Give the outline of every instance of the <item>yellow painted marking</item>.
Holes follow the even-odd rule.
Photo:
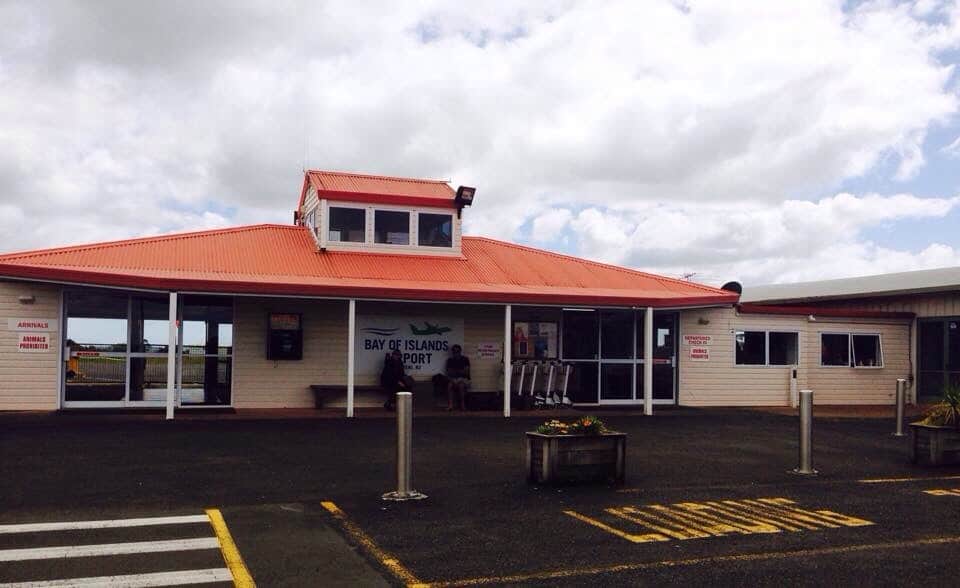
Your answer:
[[[709,534],[693,529],[683,527],[669,520],[649,512],[627,506],[619,509],[611,508],[606,509],[607,512],[621,518],[665,535],[674,539],[685,540],[709,537]]]
[[[744,500],[738,501],[727,500],[722,503],[732,508],[739,509],[763,519],[779,527],[779,528],[793,532],[799,532],[805,530],[814,530],[818,527],[797,521],[766,507],[765,505],[759,504],[752,504],[751,501]]]
[[[779,533],[783,530],[790,531],[832,529],[873,525],[873,522],[827,510],[809,510],[801,508],[792,500],[785,498],[761,498],[749,500],[728,500],[720,502],[688,502],[665,505],[628,506],[605,508],[606,513],[653,532],[649,534],[640,535],[573,511],[563,511],[568,515],[617,536],[636,543],[674,539],[679,541],[726,536],[732,534],[748,535],[753,534]]]
[[[869,484],[892,483],[918,482],[937,480],[951,480],[960,479],[960,475],[955,475],[951,476],[927,477],[898,478],[880,479],[863,479],[857,481],[860,483]]]
[[[429,585],[422,582],[394,556],[380,548],[373,539],[351,520],[347,516],[334,502],[325,501],[320,504],[342,525],[345,531],[353,541],[364,549],[385,567],[399,580],[411,588],[416,587],[421,588]]]
[[[724,536],[731,533],[744,534],[750,534],[749,532],[737,526],[732,525],[699,511],[694,508],[688,508],[691,503],[687,503],[686,509],[683,504],[676,504],[671,507],[666,507],[655,505],[649,507],[660,512],[667,513],[678,519],[687,521],[696,528],[698,528],[711,535],[716,536]]]
[[[430,582],[429,587],[438,588],[500,584],[522,584],[537,581],[545,581],[623,572],[651,570],[746,562],[780,560],[842,554],[889,550],[900,550],[907,548],[939,545],[960,544],[960,536],[946,536],[935,538],[907,541],[820,548],[779,552],[767,552],[661,561],[632,563],[586,568],[564,569],[513,575],[481,577],[457,580]]]
[[[218,509],[204,509],[219,542],[222,555],[234,581],[234,586],[238,588],[254,588],[256,585],[239,552],[222,515]]]
[[[780,533],[781,529],[765,520],[760,518],[750,518],[743,516],[735,511],[724,507],[718,503],[712,502],[706,502],[701,504],[693,503],[688,504],[696,504],[701,510],[705,510],[709,509],[735,521],[740,521],[737,525],[753,533],[761,534],[774,533]]]
[[[819,524],[832,527],[831,523],[841,526],[852,527],[870,526],[874,524],[873,522],[855,517],[844,515],[828,510],[822,510],[812,511],[796,507],[794,501],[784,498],[774,498],[770,499],[760,499],[763,502],[780,505],[785,510],[796,513],[816,519],[821,519],[829,522]]]
[[[577,511],[562,511],[568,515],[581,521],[599,528],[614,535],[625,539],[634,543],[642,543],[651,542],[668,541],[669,537],[657,533],[640,535],[630,534],[615,528],[595,519],[586,516],[576,512]]]
[[[757,500],[744,500],[743,502],[758,508],[763,512],[770,513],[771,516],[776,516],[784,520],[808,530],[820,530],[821,522],[814,518],[799,516],[795,513],[778,508],[773,505],[764,503]],[[838,526],[827,523],[825,524],[829,527],[837,528]]]
[[[925,493],[930,495],[939,496],[956,496],[960,497],[960,489],[933,489],[922,491]]]

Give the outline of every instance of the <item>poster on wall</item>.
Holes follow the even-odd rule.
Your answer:
[[[477,343],[475,357],[478,360],[501,360],[501,344],[497,342],[480,342],[482,343]]]
[[[515,322],[513,328],[513,357],[521,359],[556,359],[558,354],[558,325],[554,322]]]
[[[464,345],[464,334],[463,319],[438,316],[378,316],[357,314],[356,352],[356,374],[372,376],[379,376],[386,355],[396,349],[401,352],[407,373],[414,376],[431,376],[444,371],[446,361],[454,344]]]

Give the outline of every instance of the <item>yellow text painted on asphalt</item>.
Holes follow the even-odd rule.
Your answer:
[[[935,489],[927,490],[923,491],[924,493],[935,496],[953,496],[960,497],[960,487],[955,489]]]
[[[676,503],[669,505],[624,506],[604,509],[606,521],[571,510],[564,511],[568,516],[631,542],[640,543],[711,538],[732,535],[748,535],[868,526],[875,524],[865,519],[843,515],[829,510],[812,510],[800,508],[794,501],[784,498],[758,498],[758,499]]]

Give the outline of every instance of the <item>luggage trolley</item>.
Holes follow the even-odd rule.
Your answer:
[[[541,408],[548,408],[555,405],[554,394],[554,384],[557,371],[557,363],[553,361],[544,361],[542,364],[543,375],[542,380],[543,384],[539,391],[534,397],[534,406]]]

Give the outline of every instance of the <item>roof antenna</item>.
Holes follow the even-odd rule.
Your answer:
[[[694,271],[695,272],[689,272],[685,273],[680,276],[680,279],[684,281],[689,281],[699,273]]]

